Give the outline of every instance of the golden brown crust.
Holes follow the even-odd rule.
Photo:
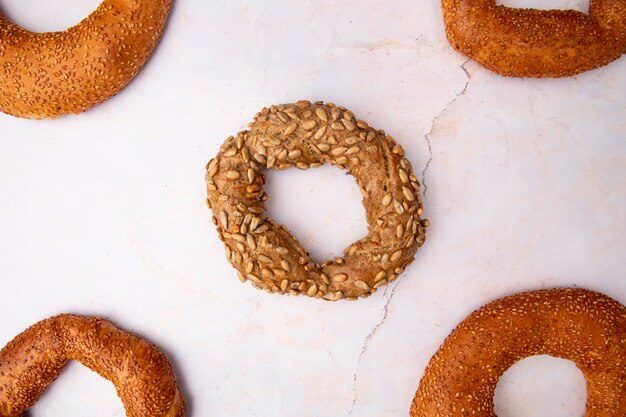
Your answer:
[[[301,101],[294,104],[272,106],[259,112],[248,130],[226,140],[219,153],[207,166],[208,205],[214,211],[213,219],[221,239],[226,245],[227,258],[238,271],[241,281],[250,280],[255,287],[272,292],[307,295],[333,301],[343,298],[350,300],[370,295],[378,288],[394,280],[413,259],[417,248],[424,243],[427,221],[420,218],[423,209],[419,192],[420,186],[402,147],[383,131],[374,129],[354,117],[353,113],[336,105]],[[294,166],[303,169],[320,166],[326,162],[348,171],[356,180],[362,192],[369,230],[369,235],[345,249],[345,257],[319,264],[313,262],[306,251],[286,228],[266,216],[263,202],[268,198],[263,189],[265,181],[263,168],[284,169]]]
[[[0,352],[0,416],[5,417],[19,416],[36,402],[47,386],[56,379],[70,359],[78,361],[114,384],[124,406],[128,417],[182,417],[186,415],[185,402],[177,386],[175,376],[167,358],[156,346],[137,336],[118,329],[104,319],[72,315],[62,315],[44,320],[32,326],[13,339]]]
[[[485,306],[468,316],[449,336],[431,360],[422,379],[411,408],[411,417],[460,416],[482,416],[495,417],[493,398],[497,382],[504,372],[518,361],[529,356],[546,354],[573,361],[582,372],[587,382],[588,392],[586,417],[626,416],[626,306],[602,294],[582,289],[553,289],[520,294],[500,299]]]
[[[125,87],[144,65],[159,40],[173,0],[104,0],[97,10],[77,25],[63,32],[37,33],[26,31],[8,20],[0,14],[0,110],[14,116],[37,119],[51,118],[70,113],[80,113],[108,99]]]
[[[496,0],[442,0],[443,16],[448,40],[455,49],[498,74],[515,77],[563,77],[570,76],[605,65],[626,53],[626,0],[591,0],[589,15],[573,10],[546,10],[509,8],[496,4]]]

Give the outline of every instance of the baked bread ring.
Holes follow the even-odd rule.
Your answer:
[[[78,361],[103,377],[113,382],[125,408],[128,417],[184,417],[186,413],[184,399],[178,388],[175,377],[167,357],[155,346],[142,338],[118,329],[104,319],[72,315],[60,315],[35,324],[16,337],[0,351],[0,416],[7,417],[19,416],[35,403],[48,385],[56,379],[70,359]]]
[[[590,0],[589,15],[573,10],[547,10],[510,8],[496,4],[496,0],[442,0],[443,17],[449,42],[458,51],[498,74],[514,77],[563,77],[570,76],[605,65],[618,58],[626,52],[626,0]]]
[[[417,248],[423,244],[428,221],[420,218],[423,210],[420,186],[402,147],[383,131],[374,129],[344,108],[329,104],[301,101],[294,104],[271,106],[257,114],[249,130],[227,139],[217,156],[207,166],[208,205],[213,211],[213,221],[226,248],[227,258],[238,271],[241,281],[251,281],[256,288],[278,293],[301,294],[333,301],[344,298],[350,300],[369,295],[382,286],[394,280],[414,258]],[[264,206],[267,196],[263,188],[265,181],[264,168],[283,170],[292,167],[303,169],[318,167],[327,162],[348,171],[356,180],[362,193],[369,230],[369,235],[345,249],[345,256],[317,265],[286,227],[267,217]]]
[[[72,113],[78,114],[112,97],[125,87],[144,65],[159,40],[171,7],[172,0],[104,0],[96,10],[79,24],[63,32],[39,33],[30,32],[9,21],[0,12],[0,111],[19,117],[37,119],[54,118],[61,115]]]
[[[586,378],[588,395],[586,417],[626,416],[626,306],[602,294],[582,289],[552,289],[519,294],[495,301],[470,314],[449,336],[429,363],[412,404],[410,413],[411,417],[442,416],[484,416],[495,417],[493,398],[497,382],[504,372],[516,362],[529,356],[545,354],[573,361]]]

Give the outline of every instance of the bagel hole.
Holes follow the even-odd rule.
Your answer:
[[[589,13],[589,0],[553,0],[549,1],[543,0],[496,0],[496,4],[511,8],[526,8],[546,10],[575,10],[584,13]]]
[[[343,171],[327,164],[321,167],[306,170],[290,169],[282,171],[267,170],[267,184],[265,189],[268,194],[267,207],[267,214],[277,222],[286,226],[317,264],[338,256],[342,258],[344,249],[354,242],[366,236],[368,232],[364,207],[362,203],[362,196],[353,178]]]
[[[494,404],[495,412],[498,417],[581,417],[585,414],[587,395],[586,382],[582,373],[573,362],[566,360],[546,355],[528,357],[514,365],[506,371],[497,384],[494,397]]]
[[[113,384],[79,363],[70,361],[57,380],[50,385],[36,404],[28,410],[28,417],[34,417],[72,415],[87,415],[95,417],[122,417],[126,415],[121,400],[117,395]]]
[[[10,0],[0,0],[0,11],[6,18],[27,30],[35,32],[50,32],[63,31],[79,23],[84,19],[99,6],[102,0],[22,0],[18,1]]]

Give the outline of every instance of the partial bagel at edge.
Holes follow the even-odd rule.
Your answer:
[[[537,355],[549,355],[574,362],[584,375],[588,389],[586,417],[626,416],[626,307],[619,302],[603,294],[583,289],[551,289],[524,293],[506,297],[488,304],[471,314],[455,328],[429,362],[421,381],[410,410],[410,417],[460,416],[495,417],[493,398],[498,380],[515,363],[527,357]]]
[[[511,8],[496,4],[496,0],[442,0],[443,17],[447,38],[455,49],[492,71],[501,75],[513,77],[547,77],[554,78],[571,76],[606,65],[626,53],[626,0],[590,0],[589,15],[573,10],[547,10]]]
[[[49,119],[68,114],[78,114],[112,97],[128,84],[146,62],[159,40],[172,4],[172,0],[104,0],[98,8],[79,24],[63,32],[36,33],[28,31],[11,22],[0,13],[0,111],[18,117],[34,119]]]
[[[38,400],[45,390],[60,374],[69,360],[76,360],[113,383],[122,402],[128,417],[186,417],[185,401],[177,385],[176,378],[167,357],[153,344],[133,334],[117,329],[109,322],[100,318],[74,315],[61,315],[38,322],[17,336],[0,351],[0,417],[19,417]]]

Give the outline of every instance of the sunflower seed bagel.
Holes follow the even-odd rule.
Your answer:
[[[226,248],[227,259],[237,269],[240,280],[271,293],[298,294],[334,301],[341,299],[353,300],[368,296],[397,277],[414,258],[416,251],[424,242],[428,221],[421,219],[423,209],[420,186],[402,147],[383,131],[371,128],[366,122],[356,119],[352,112],[330,103],[300,101],[294,104],[270,106],[258,113],[248,130],[226,140],[218,154],[206,167],[207,202],[214,214],[213,221]],[[350,245],[344,252],[345,256],[319,264],[314,261],[287,228],[268,218],[265,211],[264,168],[281,170],[293,167],[304,169],[319,167],[326,162],[345,170],[355,178],[363,196],[369,233],[366,237]]]
[[[574,362],[584,375],[587,385],[586,417],[626,416],[626,307],[619,302],[605,295],[584,289],[553,289],[524,293],[507,297],[490,303],[471,314],[453,331],[429,362],[410,409],[410,417],[461,416],[495,417],[493,398],[498,380],[515,363],[527,357],[537,355],[549,355]]]
[[[182,417],[186,416],[185,401],[178,388],[175,375],[166,356],[156,346],[137,336],[118,329],[108,322],[100,318],[74,315],[61,315],[38,322],[17,336],[0,351],[0,417],[19,417],[37,401],[44,391],[60,374],[69,360],[76,360],[113,383],[122,402],[128,417]]]
[[[458,51],[492,71],[504,76],[517,77],[554,78],[571,76],[606,65],[626,53],[626,0],[589,0],[589,14],[573,10],[547,10],[511,8],[496,4],[496,0],[442,0],[443,17],[449,42]]]
[[[112,97],[128,84],[146,62],[159,40],[172,4],[172,0],[104,0],[98,8],[79,24],[63,32],[37,33],[28,31],[11,22],[0,13],[0,111],[18,117],[36,119],[49,119],[71,113],[78,114]]]

